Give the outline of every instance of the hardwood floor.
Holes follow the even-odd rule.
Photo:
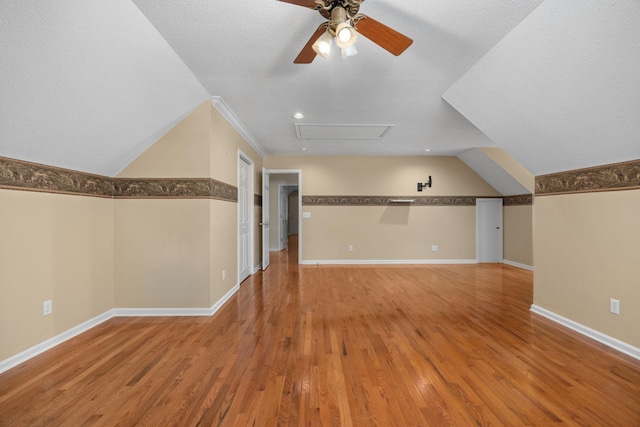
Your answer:
[[[295,240],[289,252],[273,253],[270,268],[245,280],[237,294],[211,318],[114,318],[0,376],[0,426],[134,426],[202,425],[247,426],[251,425],[434,426],[518,426],[523,425],[640,426],[640,363],[531,313],[532,273],[506,265],[406,266],[297,266]]]

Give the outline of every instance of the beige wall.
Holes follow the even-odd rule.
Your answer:
[[[178,199],[160,200],[136,200],[116,200],[114,212],[115,226],[114,250],[115,254],[115,306],[119,308],[208,308],[213,304],[209,297],[210,239],[209,228],[210,200],[182,200]]]
[[[115,304],[119,308],[200,308],[209,307],[213,304],[210,298],[210,219],[211,212],[209,200],[171,199],[140,200],[118,199],[114,201]],[[123,170],[118,178],[208,178],[210,174],[211,131],[210,126],[211,102],[205,102]]]
[[[505,260],[528,266],[533,268],[533,209],[531,205],[525,206],[505,206],[503,210],[504,231],[503,240],[504,249],[503,256]],[[496,147],[481,147],[480,150],[506,172],[521,184],[528,192],[533,193],[535,189],[535,177],[503,149]]]
[[[211,207],[210,226],[210,249],[211,259],[210,298],[212,305],[216,302],[236,285],[238,280],[238,257],[237,232],[238,228],[237,219],[237,204],[224,201],[213,200],[209,202]],[[223,269],[225,273],[225,279],[222,278]]]
[[[475,229],[476,212],[474,206],[449,207],[445,206],[426,207],[406,206],[358,206],[344,207],[322,206],[303,206],[303,211],[311,213],[311,218],[303,220],[303,259],[320,261],[329,260],[455,260],[462,261],[475,260]],[[431,245],[439,245],[439,252],[431,252]],[[350,245],[354,247],[352,253],[347,249]]]
[[[532,267],[534,266],[533,251],[533,205],[523,205],[521,206],[505,206],[503,209],[503,225],[504,233],[503,237],[504,249],[504,259],[510,261]]]
[[[144,308],[157,307],[203,308],[210,307],[234,287],[238,281],[237,242],[237,203],[218,200],[115,200],[116,303],[118,307]],[[148,178],[167,177],[208,177],[237,187],[238,149],[254,163],[254,192],[260,192],[262,160],[233,126],[207,101],[127,167],[119,177],[144,177]],[[260,237],[257,216],[261,215],[260,207],[254,207],[254,265],[260,265]]]
[[[113,252],[113,199],[108,199],[0,189],[0,361],[14,355],[99,315],[113,308],[114,301]],[[52,315],[43,316],[43,302],[50,299],[53,304]]]
[[[210,170],[211,132],[209,124],[212,107],[210,102],[205,102],[179,123],[164,136],[131,163],[117,176],[121,178],[198,178],[209,177]]]
[[[219,111],[212,107],[210,114],[211,144],[210,161],[211,178],[237,186],[238,182],[238,156],[239,150],[253,162],[254,171],[253,194],[262,194],[262,174],[263,160],[260,156],[222,115]],[[262,215],[261,207],[254,206],[253,213],[254,251],[254,268],[261,264],[262,229],[259,225]],[[212,206],[212,214],[214,218],[219,218],[229,227],[237,228],[237,209],[233,220],[234,224],[230,225],[229,214],[229,209],[217,210],[217,204]],[[211,253],[228,252],[234,247],[237,254],[237,237],[235,237],[233,243],[226,240],[213,239],[212,244],[220,246]],[[220,267],[231,273],[235,284],[238,276],[237,255],[232,262]]]
[[[203,199],[116,199],[22,191],[0,190],[0,341],[0,361],[70,329],[113,308],[208,308],[217,302],[237,284],[237,202]],[[199,107],[121,172],[118,178],[212,178],[237,187],[238,148],[251,159],[255,167],[254,193],[261,193],[262,159],[208,101]],[[260,206],[253,207],[255,240],[254,248],[255,266],[260,264]],[[53,315],[42,317],[42,303],[49,298],[53,300]]]
[[[534,304],[634,346],[640,347],[640,266],[638,259],[640,240],[640,190],[606,192],[535,197],[534,238],[535,275],[534,282]],[[619,299],[621,303],[621,315],[609,313],[609,298]]]
[[[489,184],[456,157],[421,156],[411,157],[390,157],[376,156],[366,157],[344,156],[269,156],[263,162],[268,169],[299,169],[303,170],[302,195],[382,195],[447,196],[454,195],[501,196]],[[426,182],[430,174],[433,179],[433,187],[417,193],[417,182]]]
[[[304,261],[347,260],[379,261],[392,260],[475,260],[475,206],[402,206],[303,206],[303,211],[311,213],[311,218],[302,220],[302,257]],[[283,156],[266,158],[264,162],[268,169],[302,169],[302,195],[453,196],[500,196],[497,192],[478,175],[456,157],[362,157]],[[427,181],[430,174],[433,180],[433,187],[417,192],[417,183]],[[431,252],[431,245],[439,245],[439,252]],[[348,245],[353,245],[353,252],[348,251]]]
[[[212,107],[211,112],[211,164],[210,162],[211,177],[217,180],[235,185],[237,185],[238,175],[238,150],[240,150],[254,162],[254,194],[261,194],[262,171],[263,161],[260,156],[216,109]]]
[[[479,149],[500,166],[504,170],[508,173],[522,185],[531,193],[533,193],[535,189],[535,177],[525,168],[505,151],[501,148],[495,147],[483,147]]]

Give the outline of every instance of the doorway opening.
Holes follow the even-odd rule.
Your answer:
[[[298,235],[298,207],[297,198],[299,193],[299,189],[298,185],[284,184],[278,184],[279,202],[275,213],[272,209],[271,217],[277,217],[279,221],[277,233],[278,244],[276,248],[272,239],[270,250],[283,250],[287,248],[289,237],[291,235]],[[270,207],[274,210],[274,205]]]
[[[262,266],[264,270],[269,266],[269,251],[280,251],[286,248],[291,237],[297,237],[298,264],[302,258],[302,240],[301,207],[302,203],[301,186],[302,174],[301,170],[263,169],[263,261]]]

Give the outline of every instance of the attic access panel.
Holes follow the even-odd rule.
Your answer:
[[[395,125],[391,124],[303,124],[295,123],[296,135],[298,139],[363,139],[372,139],[376,140],[383,139],[386,135]]]

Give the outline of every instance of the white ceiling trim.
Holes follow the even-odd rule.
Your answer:
[[[262,158],[266,158],[267,154],[263,147],[258,142],[226,103],[220,96],[212,96],[211,98],[212,104],[233,127]]]
[[[395,125],[391,124],[322,124],[296,123],[295,126],[297,138],[302,139],[372,139],[379,140],[384,138],[385,136]]]

